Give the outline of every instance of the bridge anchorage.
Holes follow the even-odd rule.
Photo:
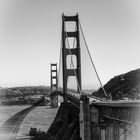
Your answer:
[[[132,101],[120,101],[104,100],[104,99],[86,95],[82,90],[81,73],[81,57],[80,38],[80,34],[81,32],[83,36],[83,33],[78,14],[74,16],[65,16],[63,13],[62,18],[62,44],[61,48],[62,58],[62,80],[63,86],[62,91],[56,91],[59,95],[63,96],[63,98],[65,102],[69,101],[79,108],[80,112],[79,114],[80,134],[80,138],[83,140],[139,140],[140,138],[140,134],[137,132],[140,132],[140,121],[139,117],[140,113],[140,102],[131,100]],[[75,77],[76,81],[77,90],[73,91],[68,88],[68,78],[71,77]],[[67,31],[66,25],[67,23],[71,23],[74,22],[75,24],[75,31]],[[76,42],[76,46],[75,47],[71,47],[69,42],[69,38],[75,38]],[[74,66],[73,60],[73,56],[75,56],[76,60]],[[70,57],[72,61],[68,62],[67,63],[68,57]],[[97,72],[94,66],[93,67],[97,75]],[[100,79],[98,79],[101,86],[102,88],[102,85],[100,81]],[[105,96],[107,95],[104,89],[102,90],[105,92]],[[72,64],[68,68],[69,63]],[[97,77],[99,78],[98,74]],[[85,43],[87,46],[86,42]],[[59,75],[58,78],[59,80]]]

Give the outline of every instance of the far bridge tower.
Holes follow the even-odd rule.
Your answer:
[[[57,93],[52,91],[56,91],[58,87],[57,72],[57,63],[51,63],[51,79],[50,77],[51,81],[51,93],[50,97],[51,107],[54,108],[58,107],[58,95],[56,94]]]

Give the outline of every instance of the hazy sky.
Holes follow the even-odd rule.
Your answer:
[[[138,0],[75,0],[0,0],[0,86],[5,87],[9,86],[38,85],[50,85],[50,62],[54,63],[59,61],[61,30],[61,19],[62,11],[68,15],[72,15],[78,12],[89,48],[101,79],[104,84],[111,78],[119,74],[127,72],[134,69],[140,68],[140,29],[140,1]]]

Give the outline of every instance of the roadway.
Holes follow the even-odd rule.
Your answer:
[[[43,100],[39,100],[39,102],[34,104],[34,105],[31,106],[25,109],[24,109],[21,111],[17,113],[6,121],[4,123],[0,128],[0,132],[1,134],[5,134],[7,135],[6,140],[11,140],[15,139],[19,130],[19,128],[23,120],[29,112],[30,112],[34,109],[40,104],[45,101]]]

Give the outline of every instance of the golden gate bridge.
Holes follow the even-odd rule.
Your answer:
[[[79,15],[77,14],[73,16],[67,16],[63,14],[62,17],[62,31],[60,52],[59,71],[57,71],[57,63],[51,63],[51,88],[50,101],[52,107],[58,107],[58,100],[59,96],[62,96],[64,102],[70,102],[76,106],[80,111],[79,115],[80,131],[80,136],[82,140],[93,140],[91,139],[100,140],[122,140],[120,139],[126,140],[130,139],[131,140],[139,140],[140,121],[139,117],[140,111],[140,103],[138,100],[122,101],[115,101],[108,99],[107,94],[103,86],[98,74],[90,53],[79,18]],[[82,76],[82,71],[88,67],[83,65],[82,63],[86,58],[82,56],[81,52],[83,53],[87,53],[88,57],[97,80],[99,84],[102,89],[104,94],[103,98],[96,97],[94,96],[90,96],[83,92],[82,88],[82,82],[84,83],[86,79],[89,80],[90,72],[86,71],[85,78],[84,80]],[[8,120],[2,125],[2,129],[7,130],[14,135],[12,136],[16,137],[16,133],[17,133],[20,125],[25,116],[36,107],[34,105],[16,114],[14,117],[13,117]],[[85,45],[85,49],[83,52],[81,45]],[[83,40],[83,44],[81,43]]]

